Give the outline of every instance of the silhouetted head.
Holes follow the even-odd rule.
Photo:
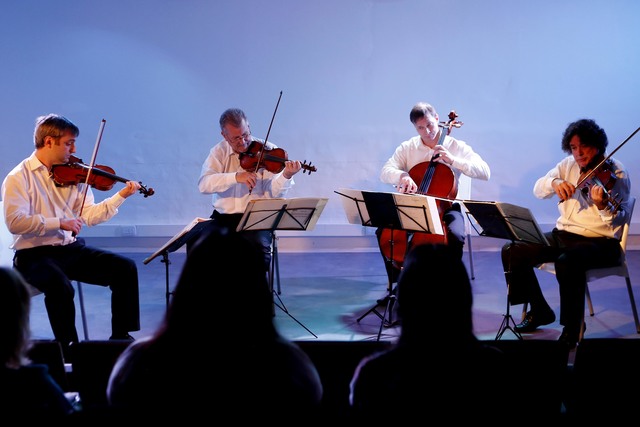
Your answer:
[[[173,335],[189,336],[218,335],[228,338],[253,336],[257,338],[271,338],[275,333],[272,310],[273,301],[264,267],[264,257],[262,252],[254,245],[245,239],[240,234],[217,230],[212,230],[203,235],[190,250],[176,285],[165,320],[165,329],[172,331]]]
[[[473,336],[472,307],[473,300],[471,285],[466,267],[460,258],[449,246],[441,244],[424,244],[413,247],[404,259],[403,266],[397,285],[398,313],[402,322],[402,337],[433,335],[441,333],[454,340],[468,336]]]
[[[29,344],[30,332],[29,316],[30,312],[30,295],[27,283],[18,271],[9,267],[0,267],[0,359],[5,366],[16,368],[28,361],[25,355]]]

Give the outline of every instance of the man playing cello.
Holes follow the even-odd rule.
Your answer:
[[[380,176],[382,182],[395,185],[400,193],[415,193],[454,199],[457,195],[457,181],[461,174],[487,181],[490,177],[490,167],[466,142],[453,138],[440,127],[438,114],[433,106],[424,102],[419,102],[411,109],[409,117],[418,134],[400,144],[383,166]],[[441,213],[446,232],[446,242],[462,255],[465,237],[464,220],[458,202],[445,206]],[[401,262],[415,235],[424,233],[413,233],[407,237],[407,248],[399,254],[400,260],[391,257],[387,248],[388,244],[387,229],[379,228],[376,232],[390,282],[396,282],[401,266]],[[434,193],[442,176],[452,184],[447,189]],[[418,177],[411,172],[424,170],[423,165],[428,165],[426,175]]]

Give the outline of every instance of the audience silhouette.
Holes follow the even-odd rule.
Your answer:
[[[2,362],[0,373],[0,388],[2,395],[0,402],[0,412],[5,420],[53,420],[73,414],[74,408],[61,388],[50,375],[47,365],[31,363],[28,357],[30,342],[30,330],[29,321],[30,317],[31,297],[27,283],[19,272],[9,267],[0,267],[0,355]]]
[[[357,366],[350,387],[350,402],[355,419],[372,421],[386,418],[397,421],[434,420],[462,420],[477,416],[515,413],[508,381],[509,368],[507,356],[498,349],[478,340],[473,331],[472,306],[472,290],[466,268],[459,256],[449,246],[441,244],[425,244],[414,247],[407,255],[398,282],[398,314],[401,324],[400,337],[391,348],[366,357]]]
[[[151,336],[136,340],[121,354],[112,371],[107,390],[108,402],[116,413],[146,417],[152,413],[161,418],[178,416],[182,419],[210,419],[231,416],[234,421],[254,419],[255,415],[280,411],[298,422],[296,414],[308,416],[319,410],[322,394],[322,385],[317,371],[310,358],[294,343],[281,336],[274,325],[273,298],[264,269],[263,254],[238,234],[213,229],[195,242],[185,262],[165,317],[159,327]]]

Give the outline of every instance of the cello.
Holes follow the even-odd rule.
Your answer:
[[[447,165],[436,161],[437,157],[428,161],[417,164],[410,169],[409,174],[415,183],[419,183],[416,193],[450,200],[435,200],[441,221],[444,214],[452,205],[451,199],[455,199],[457,192],[457,182],[453,170]],[[382,228],[378,236],[380,249],[384,257],[388,260],[398,269],[402,267],[405,255],[409,249],[415,245],[431,243],[438,243],[447,244],[446,231],[443,236],[424,232],[411,232],[411,234],[404,230]],[[452,127],[460,128],[463,123],[456,120],[458,116],[453,109],[448,116],[448,122],[440,122],[441,129],[439,139],[436,145],[442,145],[446,136],[450,134]]]

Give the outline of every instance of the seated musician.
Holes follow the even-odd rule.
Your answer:
[[[395,185],[398,192],[424,194],[432,196],[453,199],[457,196],[457,180],[462,173],[474,179],[490,180],[490,166],[465,142],[454,138],[444,129],[440,128],[438,114],[433,106],[427,103],[419,102],[411,109],[409,119],[419,134],[401,143],[383,166],[380,177],[382,182]],[[406,246],[398,245],[396,237],[403,234],[394,230],[394,253],[391,254],[388,229],[379,228],[376,232],[390,282],[396,282],[405,254],[412,244],[418,244],[417,236],[426,233],[411,233],[406,236]],[[424,243],[448,243],[462,257],[465,238],[464,218],[458,203],[450,203],[442,208],[442,219],[446,232],[444,237],[440,236],[441,241],[424,239]],[[418,174],[428,169],[424,165],[431,165],[430,173]],[[442,182],[451,184],[443,189]]]
[[[534,184],[533,193],[537,198],[548,199],[557,196],[561,202],[558,206],[560,215],[553,230],[545,234],[550,246],[519,241],[505,244],[502,249],[502,260],[509,289],[509,299],[511,304],[529,303],[530,310],[521,323],[515,326],[515,330],[521,333],[534,332],[538,327],[555,322],[555,314],[543,296],[534,268],[543,262],[555,262],[556,276],[559,285],[560,305],[560,323],[564,328],[559,340],[565,342],[572,350],[577,344],[583,322],[586,282],[585,269],[612,266],[618,264],[621,254],[620,240],[624,223],[629,213],[627,205],[630,193],[630,181],[625,168],[619,161],[612,158],[605,160],[604,156],[608,142],[606,132],[591,119],[581,119],[569,124],[564,132],[561,143],[562,151],[568,154]],[[597,170],[596,179],[603,171],[610,176],[607,182],[588,179],[593,185],[575,187],[592,170]],[[608,191],[617,199],[615,207],[602,184],[612,184]],[[595,167],[602,162],[601,168]]]

